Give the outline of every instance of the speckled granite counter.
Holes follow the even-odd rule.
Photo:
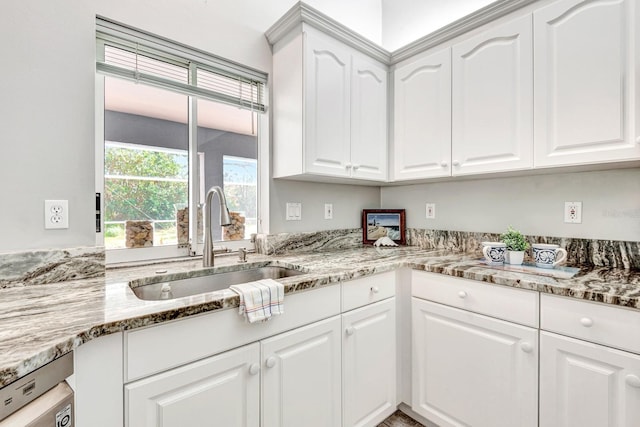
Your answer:
[[[0,289],[0,387],[7,384],[95,337],[209,311],[238,306],[238,297],[228,290],[164,301],[144,301],[137,299],[127,284],[134,279],[139,284],[210,274],[211,269],[202,269],[200,260],[193,260],[122,269],[108,269],[106,277],[35,286]],[[493,268],[483,264],[479,255],[439,250],[427,250],[411,247],[377,249],[372,247],[305,253],[297,255],[269,256],[251,254],[245,268],[270,264],[301,268],[308,274],[280,279],[285,286],[285,292],[290,293],[334,284],[347,280],[404,267],[444,274],[508,286],[601,302],[640,310],[640,271],[597,267],[581,268],[572,278],[557,278],[547,273],[542,274]],[[236,257],[217,257],[215,271],[222,271],[237,267]]]

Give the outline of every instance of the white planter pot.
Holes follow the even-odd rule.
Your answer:
[[[505,261],[506,263],[514,265],[521,265],[523,262],[525,251],[508,251],[506,252]]]

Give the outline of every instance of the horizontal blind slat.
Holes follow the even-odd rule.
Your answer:
[[[153,75],[149,75],[144,73],[139,73],[136,75],[135,71],[112,65],[98,62],[96,66],[97,71],[106,75],[122,78],[127,80],[141,82],[156,87],[169,90],[191,96],[223,103],[248,109],[253,108],[254,111],[265,112],[267,108],[262,104],[253,104],[248,100],[243,100],[220,93],[186,84],[181,83]]]
[[[126,34],[128,30],[135,34],[135,30],[124,28],[122,32],[118,33],[117,24],[109,23],[110,34],[103,34],[98,30],[97,37],[103,47],[103,56],[98,55],[96,66],[97,72],[174,91],[188,95],[262,112],[267,111],[264,102],[264,82],[235,73],[223,64],[219,70],[210,63],[198,63],[189,58],[176,57],[175,46],[171,46],[171,52],[163,56],[163,52],[158,49],[158,43],[149,43],[149,38],[154,36],[147,35],[139,40],[134,36],[127,38],[120,38],[113,34]],[[98,18],[98,26],[100,31],[102,21]],[[214,63],[218,58],[212,55],[211,59]]]

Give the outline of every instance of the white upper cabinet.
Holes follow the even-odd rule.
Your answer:
[[[450,160],[451,156],[451,50],[447,48],[417,60],[410,60],[398,66],[394,72],[394,127],[393,150],[393,181],[414,179],[449,176],[451,172]]]
[[[356,178],[370,179],[383,181],[387,179],[387,125],[388,121],[387,112],[387,99],[388,73],[387,68],[378,62],[363,55],[353,54],[352,59],[351,133],[351,150],[350,157],[352,176]]]
[[[350,96],[351,58],[349,50],[344,46],[317,31],[305,31],[303,36],[304,44],[304,110],[305,114],[304,127],[304,140],[305,172],[338,176],[349,176],[350,172],[348,165],[350,157]]]
[[[452,175],[459,175],[525,169],[532,168],[533,121],[532,32],[531,16],[525,16],[498,26],[493,26],[476,36],[453,46],[452,137]]]
[[[636,26],[637,0],[561,0],[534,12],[535,54],[535,166],[573,165],[635,159],[640,158],[640,145],[637,136],[634,107],[637,96],[635,64],[638,60],[638,39]]]
[[[387,181],[387,66],[365,55],[308,25],[302,24],[276,42],[273,47],[273,157],[274,177],[312,177],[321,181],[322,177],[353,178],[380,181]]]

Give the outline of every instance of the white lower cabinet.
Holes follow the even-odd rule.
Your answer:
[[[134,382],[125,386],[125,425],[132,427],[175,427],[212,425],[246,427],[259,427],[260,383],[260,347],[257,342],[225,353],[196,362]]]
[[[343,427],[353,427],[376,426],[396,410],[396,339],[395,298],[391,298],[348,312],[342,316],[343,337],[342,344],[343,404]]]
[[[317,427],[340,426],[341,402],[341,344],[340,335],[341,327],[340,316],[336,316],[262,341],[262,399],[263,427]]]
[[[440,426],[507,427],[537,427],[538,335],[537,329],[531,328],[431,302],[413,297],[412,304],[412,361],[413,365],[412,398],[412,410]]]
[[[634,354],[579,340],[566,337],[543,331],[541,335],[540,352],[540,427],[637,427],[640,419],[640,356]]]

